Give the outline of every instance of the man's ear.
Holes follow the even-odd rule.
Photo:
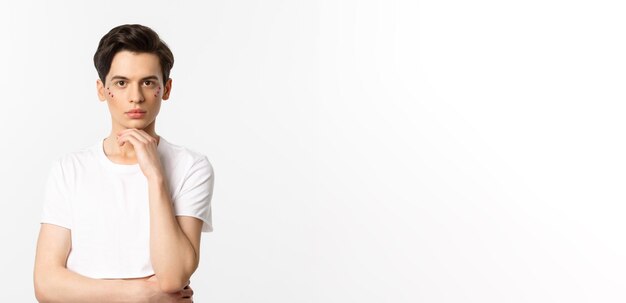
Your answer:
[[[168,100],[171,90],[172,79],[170,78],[166,81],[163,95],[162,100]]]
[[[100,101],[106,101],[106,98],[104,85],[100,79],[97,79],[96,84],[98,97]]]

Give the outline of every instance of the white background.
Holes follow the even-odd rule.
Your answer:
[[[100,38],[114,26],[136,22],[154,28],[170,46],[175,56],[172,98],[164,103],[157,121],[157,132],[172,142],[206,153],[214,168],[213,233],[203,234],[201,264],[192,279],[196,302],[620,302],[626,301],[625,189],[626,164],[624,83],[626,79],[625,6],[622,1],[381,1],[208,1],[194,4],[166,1],[31,2],[14,0],[0,9],[0,139],[1,145],[0,282],[2,302],[35,302],[32,277],[45,177],[53,159],[102,139],[111,131],[107,105],[98,101],[95,88],[97,76],[92,59]]]

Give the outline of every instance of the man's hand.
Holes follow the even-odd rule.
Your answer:
[[[120,147],[128,143],[132,145],[139,165],[143,173],[148,179],[153,178],[158,178],[163,176],[163,169],[157,149],[158,141],[159,139],[153,137],[143,130],[141,129],[132,128],[123,130],[117,133],[117,140]]]
[[[187,285],[182,289],[176,292],[172,293],[166,293],[161,291],[155,274],[147,278],[143,278],[141,279],[145,286],[143,289],[145,290],[144,296],[146,303],[193,303],[193,291],[189,285],[191,281],[188,281]]]

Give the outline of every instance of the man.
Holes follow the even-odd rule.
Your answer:
[[[169,100],[173,81],[168,76],[175,60],[169,48],[152,29],[138,24],[128,24],[115,27],[100,40],[93,60],[100,78],[96,81],[99,100],[107,102],[111,117],[112,129],[107,137],[86,148],[65,155],[54,161],[47,181],[34,270],[35,295],[40,302],[192,302],[193,291],[189,286],[189,279],[199,265],[201,232],[212,232],[211,204],[214,180],[213,168],[206,156],[186,148],[169,142],[155,132],[155,123],[162,100]]]

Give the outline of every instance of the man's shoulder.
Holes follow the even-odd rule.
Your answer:
[[[190,147],[178,144],[173,143],[168,140],[164,140],[165,144],[163,149],[165,153],[167,153],[170,157],[179,159],[194,162],[206,157],[205,155],[194,148],[190,148]]]
[[[195,148],[166,141],[166,145],[163,146],[162,152],[167,160],[167,166],[172,170],[188,173],[198,167],[204,167],[208,166],[210,170],[212,170],[212,166],[207,156]]]
[[[59,165],[64,168],[75,165],[79,163],[93,159],[95,159],[95,153],[97,146],[95,143],[90,145],[86,146],[76,149],[72,151],[65,152],[59,155],[54,158],[53,163],[55,165]]]

